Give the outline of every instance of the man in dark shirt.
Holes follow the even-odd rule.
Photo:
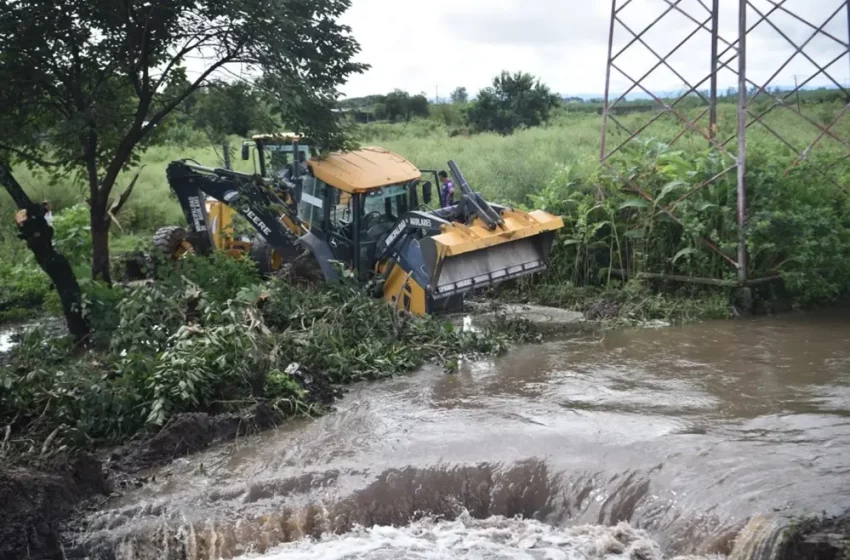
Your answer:
[[[454,194],[455,188],[453,182],[448,177],[447,173],[444,171],[440,171],[439,176],[441,184],[440,197],[441,208],[445,208],[454,205]]]

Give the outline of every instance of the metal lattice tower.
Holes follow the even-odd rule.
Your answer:
[[[846,85],[850,78],[850,0],[612,0],[600,157],[603,165],[640,136],[652,136],[653,126],[675,122],[678,132],[671,138],[671,144],[697,141],[726,156],[730,164],[709,180],[692,188],[683,199],[736,170],[738,191],[738,258],[733,260],[708,239],[700,240],[737,269],[740,285],[748,283],[745,229],[746,210],[746,163],[748,139],[757,134],[770,137],[794,155],[794,167],[825,145],[844,154],[838,161],[850,158],[850,141],[841,133],[850,107],[850,94]],[[817,85],[833,88],[843,96],[844,107],[837,116],[831,115],[819,120],[800,108],[799,95],[805,88]],[[621,108],[628,95],[637,93],[649,99],[657,114],[635,123],[621,117]],[[788,130],[781,130],[767,120],[779,110],[796,114],[793,140]],[[725,122],[718,101],[721,89],[736,97],[737,107]],[[836,164],[814,167],[822,179],[846,188],[830,173]],[[675,205],[659,209],[676,222]],[[629,188],[645,196],[641,185],[625,179]],[[805,145],[800,145],[800,137],[807,137]]]

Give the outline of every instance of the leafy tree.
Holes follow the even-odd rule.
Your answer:
[[[392,121],[403,120],[409,120],[410,107],[411,99],[409,93],[397,89],[386,96],[384,103],[385,113],[387,119]]]
[[[229,84],[225,82],[216,82],[194,97],[195,101],[191,109],[191,123],[198,128],[206,130],[217,140],[221,140],[228,135],[248,136],[252,130],[271,129],[271,117],[268,106],[261,91],[244,82]]]
[[[86,179],[91,218],[93,278],[109,281],[108,210],[119,210],[126,196],[113,203],[110,197],[120,171],[137,164],[139,150],[156,140],[158,129],[181,103],[221,72],[243,70],[263,76],[264,86],[280,100],[276,110],[286,122],[330,149],[346,142],[343,126],[329,110],[335,106],[338,86],[352,74],[362,72],[367,66],[350,61],[360,48],[347,27],[338,23],[339,16],[350,6],[350,0],[121,0],[0,0],[0,108],[0,161],[4,161],[0,179],[36,229],[29,234],[45,237],[50,228],[14,179],[11,164],[21,161],[54,172],[78,172]],[[48,272],[56,285],[66,282],[69,270]],[[190,75],[184,68],[192,60],[203,60],[203,65]]]
[[[463,87],[457,87],[450,95],[450,99],[453,104],[463,104],[468,102],[468,95],[467,88]]]
[[[430,109],[431,115],[435,120],[444,124],[448,127],[456,127],[465,124],[465,107],[458,104],[440,103],[442,104],[434,104]]]
[[[480,130],[493,131],[505,135],[511,134],[516,128],[538,126],[548,121],[552,109],[558,105],[560,101],[557,95],[553,95],[550,90],[531,74],[520,72],[513,74],[503,72],[493,80],[493,85],[480,91],[477,101],[473,104],[468,113],[468,117],[470,124]]]
[[[422,94],[410,97],[407,119],[408,120],[413,117],[419,117],[426,118],[430,115],[429,107],[429,103],[426,96]]]
[[[374,104],[373,109],[374,114],[376,119],[381,121],[385,120],[389,120],[389,115],[387,105],[385,101],[379,101]]]
[[[384,97],[383,100],[375,105],[376,118],[397,121],[401,120],[408,121],[415,116],[426,117],[429,115],[429,103],[426,96],[422,94],[413,96],[402,90],[397,89]]]

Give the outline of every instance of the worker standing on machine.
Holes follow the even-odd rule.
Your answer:
[[[448,178],[448,174],[444,171],[440,171],[439,176],[441,184],[440,193],[440,200],[441,208],[451,207],[454,203],[454,196],[455,188],[453,182]]]

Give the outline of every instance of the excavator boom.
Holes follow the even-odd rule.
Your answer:
[[[204,200],[209,196],[231,207],[246,219],[268,243],[286,259],[293,259],[301,253],[298,244],[298,237],[282,223],[281,216],[295,217],[296,212],[290,205],[272,191],[270,180],[225,169],[206,167],[184,161],[174,161],[167,167],[167,178],[180,203],[189,226],[189,239],[196,252],[209,255],[216,245],[212,235],[221,229],[218,224],[211,223]]]

